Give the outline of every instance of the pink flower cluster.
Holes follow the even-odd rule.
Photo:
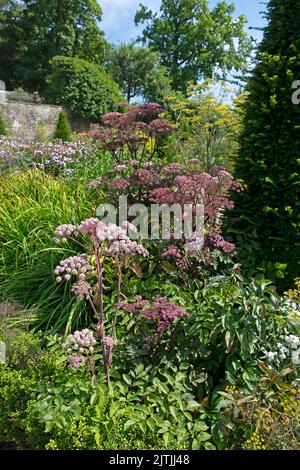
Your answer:
[[[101,177],[100,177],[95,180],[91,182],[86,185],[87,189],[94,189],[100,187],[98,186],[103,186],[105,183],[105,179]]]
[[[92,356],[94,352],[94,345],[96,344],[96,340],[92,331],[88,329],[85,329],[81,331],[76,331],[75,333],[68,336],[65,342],[61,346],[66,350],[68,357],[68,362],[71,367],[78,368],[82,365],[86,364],[87,362]]]
[[[142,311],[141,316],[145,318],[155,325],[158,333],[163,333],[171,328],[172,325],[177,319],[190,316],[186,310],[176,304],[165,297],[156,297],[153,302],[147,308]]]
[[[160,179],[157,174],[146,169],[139,169],[133,172],[133,179],[136,179],[136,183],[138,184],[146,187],[153,186],[159,183]]]
[[[151,303],[145,300],[141,296],[137,296],[135,303],[130,304],[126,302],[120,302],[119,308],[130,314],[139,313],[141,317],[146,319],[155,325],[156,332],[162,334],[170,329],[173,323],[180,318],[188,317],[190,316],[187,311],[175,303],[164,297],[156,297]]]
[[[235,244],[228,242],[223,238],[221,234],[217,233],[213,233],[207,236],[207,245],[213,247],[211,248],[216,248],[225,252],[225,253],[229,253],[233,254],[234,251],[236,247]]]
[[[163,108],[159,105],[155,103],[146,103],[136,106],[127,106],[127,110],[123,105],[123,112],[113,112],[105,114],[102,119],[102,126],[95,125],[90,133],[92,138],[99,142],[102,149],[111,153],[112,157],[117,161],[118,165],[116,169],[121,172],[125,170],[123,166],[124,160],[124,156],[128,150],[132,159],[139,163],[137,156],[141,154],[146,150],[146,143],[150,137],[156,139],[165,137],[171,134],[174,130],[173,126],[158,116],[163,112]]]
[[[104,253],[108,255],[115,256],[132,256],[132,257],[136,256],[149,257],[149,252],[144,247],[144,246],[140,244],[127,238],[128,239],[122,240],[115,240],[106,248],[104,248]]]
[[[188,261],[184,254],[183,250],[179,248],[175,245],[170,245],[170,246],[166,248],[163,252],[163,257],[170,260],[174,261],[176,265],[180,268],[185,269],[188,267]]]
[[[88,275],[94,270],[90,263],[86,254],[76,256],[70,257],[65,260],[61,261],[54,271],[54,273],[57,277],[56,276],[56,281],[61,284],[63,278],[68,282],[72,276],[77,276],[79,280],[85,280]]]
[[[54,243],[58,244],[62,242],[62,243],[66,243],[67,242],[67,238],[73,235],[76,237],[77,235],[78,237],[78,230],[76,226],[70,224],[66,224],[58,227],[55,232],[55,236],[53,239]]]
[[[119,194],[123,194],[130,185],[130,182],[124,178],[118,178],[120,179],[116,179],[107,185],[111,190],[115,190],[118,191]]]
[[[91,286],[87,281],[83,280],[80,280],[74,284],[71,290],[74,294],[76,296],[81,300],[85,298],[88,299],[92,294],[92,290]]]

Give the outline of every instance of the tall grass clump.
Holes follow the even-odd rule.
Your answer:
[[[42,322],[49,325],[55,324],[64,310],[73,311],[74,298],[67,291],[63,297],[58,291],[52,272],[61,254],[61,248],[53,246],[52,238],[55,228],[59,225],[83,219],[95,212],[91,200],[85,192],[84,187],[76,181],[67,183],[40,171],[30,170],[26,172],[0,176],[1,191],[0,196],[0,291],[3,298],[15,300],[27,308],[37,307],[38,315],[43,315]]]

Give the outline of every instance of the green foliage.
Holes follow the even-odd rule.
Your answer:
[[[0,61],[1,79],[5,82],[8,89],[14,89],[17,85],[15,78],[15,69],[19,53],[19,41],[20,33],[19,20],[23,10],[23,6],[18,1],[12,0],[0,0]]]
[[[215,165],[220,165],[231,170],[234,164],[234,160],[238,149],[238,138],[242,129],[241,103],[244,99],[244,95],[228,100],[229,94],[235,91],[224,82],[207,79],[201,85],[190,85],[187,90],[187,97],[181,93],[177,93],[167,98],[169,113],[177,125],[178,132],[173,141],[174,152],[185,161],[194,158],[198,158],[204,171],[210,172]]]
[[[263,260],[268,264],[287,266],[286,280],[277,282],[282,291],[291,284],[293,278],[299,276],[300,242],[299,163],[300,128],[298,124],[300,117],[300,107],[292,103],[292,83],[300,77],[300,45],[298,31],[300,23],[300,5],[293,1],[287,1],[284,5],[278,0],[271,0],[268,5],[268,16],[269,23],[266,28],[264,38],[259,48],[257,63],[248,85],[249,95],[245,105],[245,129],[242,136],[241,147],[236,166],[236,175],[247,183],[248,189],[236,198],[237,206],[236,214],[240,220],[237,226],[243,234],[253,235],[258,248],[250,254],[250,259],[256,255],[257,260],[256,267]]]
[[[69,57],[75,56],[98,63],[103,60],[106,44],[98,24],[102,16],[102,11],[96,0],[76,0],[71,2],[66,0],[24,0],[20,2],[8,1],[2,8],[5,20],[4,24],[0,30],[0,56],[3,61],[0,66],[3,71],[3,79],[7,82],[7,86],[16,83],[31,91],[38,91],[44,93],[46,84],[45,79],[50,70],[50,60],[57,55],[63,55]]]
[[[143,47],[139,47],[132,43],[128,44],[123,44],[117,47],[113,47],[110,52],[108,62],[108,67],[114,80],[118,83],[122,92],[129,103],[132,98],[143,96],[150,101],[155,102],[159,102],[171,91],[170,82],[165,71],[159,64],[159,55],[155,52],[148,48]]]
[[[29,95],[22,87],[18,87],[12,91],[9,96],[9,99],[10,101],[23,102],[28,100]]]
[[[12,339],[9,342],[7,361],[7,365],[0,365],[0,385],[1,389],[0,404],[0,442],[10,442],[18,448],[33,449],[41,448],[46,444],[47,440],[43,439],[43,428],[39,425],[38,421],[26,425],[28,403],[34,396],[34,388],[39,381],[43,382],[45,378],[51,376],[57,368],[56,361],[49,353],[41,348],[41,342],[39,338],[30,333],[15,330],[9,333]]]
[[[242,389],[238,389],[232,386],[226,387],[224,392],[221,392],[217,407],[220,417],[219,421],[214,427],[215,435],[221,437],[222,444],[228,448],[242,448],[246,450],[299,450],[300,426],[300,400],[299,389],[291,384],[291,369],[283,369],[278,373],[260,362],[260,378],[253,388],[246,387]]]
[[[85,423],[90,435],[89,441],[81,444],[80,448],[97,449],[115,449],[120,438],[119,447],[127,449],[136,445],[132,439],[134,437],[146,444],[146,448],[191,448],[195,449],[204,448],[211,449],[210,436],[207,432],[208,428],[204,420],[204,409],[194,398],[185,382],[185,374],[174,369],[171,374],[163,371],[158,375],[150,366],[146,368],[141,364],[127,374],[115,370],[113,381],[107,390],[107,385],[97,381],[95,377],[88,379],[84,372],[72,371],[57,374],[48,385],[39,384],[34,392],[38,394],[38,401],[30,404],[29,411],[32,421],[36,419],[45,426],[45,432],[55,439],[60,448],[66,437],[61,436],[65,430],[68,434],[70,428],[75,429],[74,423],[81,424]],[[72,442],[77,432],[68,443],[69,448],[73,448]]]
[[[0,109],[0,136],[5,136],[7,135],[7,131],[6,124],[3,113],[1,107]]]
[[[78,116],[95,121],[100,119],[101,115],[113,109],[114,103],[122,99],[117,85],[99,66],[76,57],[77,58],[69,58],[61,56],[57,56],[51,62],[51,72],[48,78],[48,89],[47,94],[50,101],[55,104],[60,104],[66,106]]]
[[[31,335],[23,334],[13,345],[13,356],[9,357],[8,365],[0,367],[1,396],[0,401],[0,441],[13,442],[18,448],[61,449],[176,449],[203,448],[212,449],[203,407],[198,403],[191,392],[191,388],[183,371],[174,369],[168,373],[165,369],[157,370],[140,364],[127,373],[118,368],[114,370],[113,380],[108,389],[101,377],[90,376],[86,370],[76,370],[64,367],[58,352],[41,350],[38,346],[38,340]],[[19,371],[13,364],[13,360],[21,354],[22,358],[22,366]],[[32,355],[31,343],[39,349]]]
[[[176,2],[172,0],[163,0],[159,15],[141,5],[135,17],[136,24],[146,24],[140,40],[159,53],[161,58],[161,64],[166,67],[172,80],[172,86],[177,90],[185,91],[189,82],[196,83],[201,76],[211,77],[218,74],[216,69],[221,69],[224,74],[234,68],[238,70],[243,70],[251,49],[251,43],[244,30],[246,19],[243,15],[234,19],[234,6],[221,2],[210,11],[207,0],[180,0]]]
[[[61,112],[59,115],[58,121],[57,123],[55,132],[54,137],[56,139],[62,140],[64,142],[70,141],[71,139],[71,130],[68,118],[65,112]]]

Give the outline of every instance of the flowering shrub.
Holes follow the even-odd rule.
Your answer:
[[[220,392],[221,398],[217,406],[220,421],[218,430],[215,434],[220,436],[219,446],[226,449],[239,448],[246,450],[299,450],[300,414],[300,399],[299,388],[290,384],[289,370],[285,369],[277,372],[260,362],[260,376],[254,388],[245,387],[241,389],[231,385],[226,387],[224,392]]]
[[[230,198],[230,193],[243,191],[244,187],[241,183],[235,180],[231,174],[221,167],[215,166],[210,174],[202,171],[201,163],[194,159],[188,161],[184,164],[172,163],[165,166],[161,164],[150,161],[143,163],[136,160],[125,161],[121,164],[116,164],[113,172],[106,178],[102,177],[88,184],[88,188],[108,191],[115,200],[121,195],[127,195],[129,203],[143,203],[149,207],[152,204],[168,205],[179,204],[182,208],[183,216],[186,204],[191,204],[194,216],[198,204],[204,205],[205,228],[205,237],[203,251],[194,253],[193,247],[197,240],[193,239],[176,242],[172,239],[174,234],[170,233],[172,244],[163,251],[163,257],[174,262],[175,265],[187,270],[199,270],[199,265],[213,265],[215,261],[214,255],[215,251],[225,254],[233,255],[235,251],[235,245],[225,240],[222,233],[223,215],[225,210],[233,209],[234,204]],[[187,242],[191,250],[186,250],[184,246]]]
[[[294,302],[300,303],[300,282],[299,280],[295,282],[295,289],[291,289],[284,293],[285,296],[293,300],[294,300]]]
[[[65,342],[61,345],[66,351],[68,358],[68,362],[71,367],[78,368],[82,365],[88,364],[92,369],[94,366],[93,354],[94,352],[94,346],[96,342],[93,332],[88,329],[85,329],[81,331],[77,331],[73,334],[68,336]]]
[[[163,334],[171,329],[173,325],[178,319],[190,316],[189,313],[174,302],[165,297],[157,297],[151,302],[145,300],[140,296],[136,296],[136,303],[121,302],[118,307],[135,318],[134,319],[137,324],[139,320],[143,319],[147,320],[147,323],[153,325],[155,331],[145,332],[145,324],[141,325],[141,330],[145,347],[150,350],[153,351],[158,344]]]
[[[151,160],[157,151],[162,139],[172,134],[174,130],[171,124],[160,117],[164,110],[159,104],[153,103],[146,103],[136,106],[129,106],[125,103],[119,104],[126,112],[113,112],[105,114],[102,118],[102,124],[94,126],[90,132],[90,136],[100,143],[101,149],[110,153],[114,161],[121,165],[128,156],[139,165],[144,160]]]
[[[41,169],[47,173],[50,173],[54,175],[62,175],[69,176],[73,174],[78,166],[83,165],[87,158],[92,158],[92,149],[88,142],[80,139],[78,141],[65,143],[58,141],[46,144],[45,143],[37,144],[33,151],[33,157],[34,155],[33,163],[35,167]]]
[[[64,143],[57,140],[52,143],[27,142],[9,137],[0,137],[0,171],[6,172],[20,168],[29,168],[34,167],[38,169],[42,169],[45,173],[49,173],[55,176],[61,175],[64,176],[70,176],[81,167],[84,167],[87,160],[90,164],[95,158],[95,149],[90,141],[81,139],[73,142]]]
[[[21,140],[14,139],[10,137],[4,136],[0,136],[0,172],[4,172],[8,171],[13,168],[14,170],[16,166],[24,166],[28,164],[28,160],[32,155],[32,144],[27,143]]]
[[[287,360],[296,366],[300,366],[300,337],[293,334],[289,334],[280,338],[281,342],[277,343],[273,351],[266,352],[266,358],[270,364],[275,364],[280,367]]]
[[[79,226],[66,224],[56,228],[54,240],[56,244],[65,243],[69,240],[78,243],[86,252],[77,256],[73,256],[61,261],[54,271],[57,283],[64,281],[74,281],[72,291],[78,298],[87,300],[97,320],[97,331],[102,347],[104,371],[109,382],[109,371],[112,361],[113,348],[117,345],[116,331],[117,318],[123,283],[122,272],[134,257],[148,257],[148,251],[141,245],[129,238],[127,234],[128,223],[122,228],[110,223],[105,223],[96,218],[85,219]],[[106,334],[104,318],[104,261],[108,258],[117,271],[118,285],[117,300],[110,335]],[[80,357],[76,356],[76,365],[80,365],[82,361]],[[86,242],[85,236],[89,237]]]

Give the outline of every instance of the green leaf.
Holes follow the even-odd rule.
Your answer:
[[[124,431],[126,431],[131,427],[136,424],[136,421],[132,419],[130,419],[125,423],[124,427]]]

